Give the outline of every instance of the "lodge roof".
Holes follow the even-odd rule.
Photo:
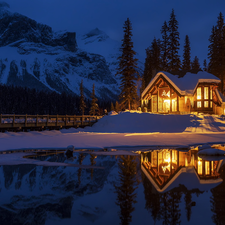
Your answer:
[[[146,93],[152,86],[159,77],[159,76],[163,76],[181,95],[193,95],[198,84],[203,82],[206,83],[219,83],[221,82],[220,79],[215,76],[214,75],[204,71],[199,71],[196,75],[195,73],[187,72],[184,76],[176,75],[170,74],[172,73],[161,71],[163,72],[158,72],[154,78],[153,78],[145,89],[142,93],[142,98]]]

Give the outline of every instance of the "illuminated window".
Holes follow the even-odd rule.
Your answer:
[[[212,89],[210,87],[210,99],[212,99]]]
[[[199,175],[202,175],[202,159],[198,157],[198,169],[197,170]]]
[[[209,97],[208,87],[204,87],[204,99],[208,99]]]
[[[197,108],[201,108],[201,101],[197,101]]]
[[[210,174],[210,163],[211,162],[207,161],[205,163],[205,174],[208,175]]]
[[[201,99],[201,87],[198,87],[197,90],[197,99]]]
[[[212,104],[213,105],[211,100],[210,103],[210,108],[212,108]]]
[[[208,101],[204,101],[204,107],[207,108],[208,108]]]

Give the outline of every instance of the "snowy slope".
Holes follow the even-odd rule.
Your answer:
[[[82,44],[77,46],[76,33],[63,31],[59,32],[54,32],[51,27],[36,22],[18,13],[11,12],[7,4],[0,5],[1,26],[0,31],[0,83],[8,85],[15,85],[33,88],[40,90],[48,90],[55,91],[59,93],[65,92],[79,94],[80,81],[83,80],[85,96],[89,97],[92,89],[92,85],[95,84],[96,90],[96,95],[100,98],[108,100],[116,100],[118,95],[118,77],[116,81],[114,73],[115,67],[112,62],[111,58],[117,58],[116,51],[113,51],[114,45],[113,41],[109,42],[100,42],[95,33],[88,35],[92,35],[92,45],[89,45],[90,48],[82,48]],[[110,58],[106,57],[106,53],[102,51],[96,52],[92,50],[94,48],[103,49],[111,54]]]

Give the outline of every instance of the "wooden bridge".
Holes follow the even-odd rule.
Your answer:
[[[0,132],[9,131],[24,131],[39,130],[37,131],[49,129],[50,130],[56,129],[69,128],[73,127],[75,128],[89,126],[93,125],[94,123],[98,121],[98,119],[102,118],[102,116],[97,116],[85,115],[81,116],[73,115],[16,115],[8,114],[10,115],[2,114],[0,116]]]

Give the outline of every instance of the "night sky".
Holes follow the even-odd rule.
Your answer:
[[[208,40],[211,33],[212,26],[215,25],[220,11],[225,15],[225,0],[189,0],[185,1],[181,0],[5,0],[10,6],[12,11],[21,13],[37,21],[51,26],[55,31],[62,30],[74,31],[78,34],[82,34],[91,30],[97,27],[107,33],[113,39],[120,41],[123,37],[123,24],[128,16],[133,24],[133,36],[134,48],[139,54],[138,58],[143,61],[145,57],[145,50],[151,43],[154,37],[161,38],[160,30],[165,20],[169,21],[172,8],[174,8],[176,17],[179,23],[180,41],[180,55],[182,56],[185,35],[189,35],[191,46],[191,59],[198,55],[201,65],[206,57],[207,60],[208,46]]]

